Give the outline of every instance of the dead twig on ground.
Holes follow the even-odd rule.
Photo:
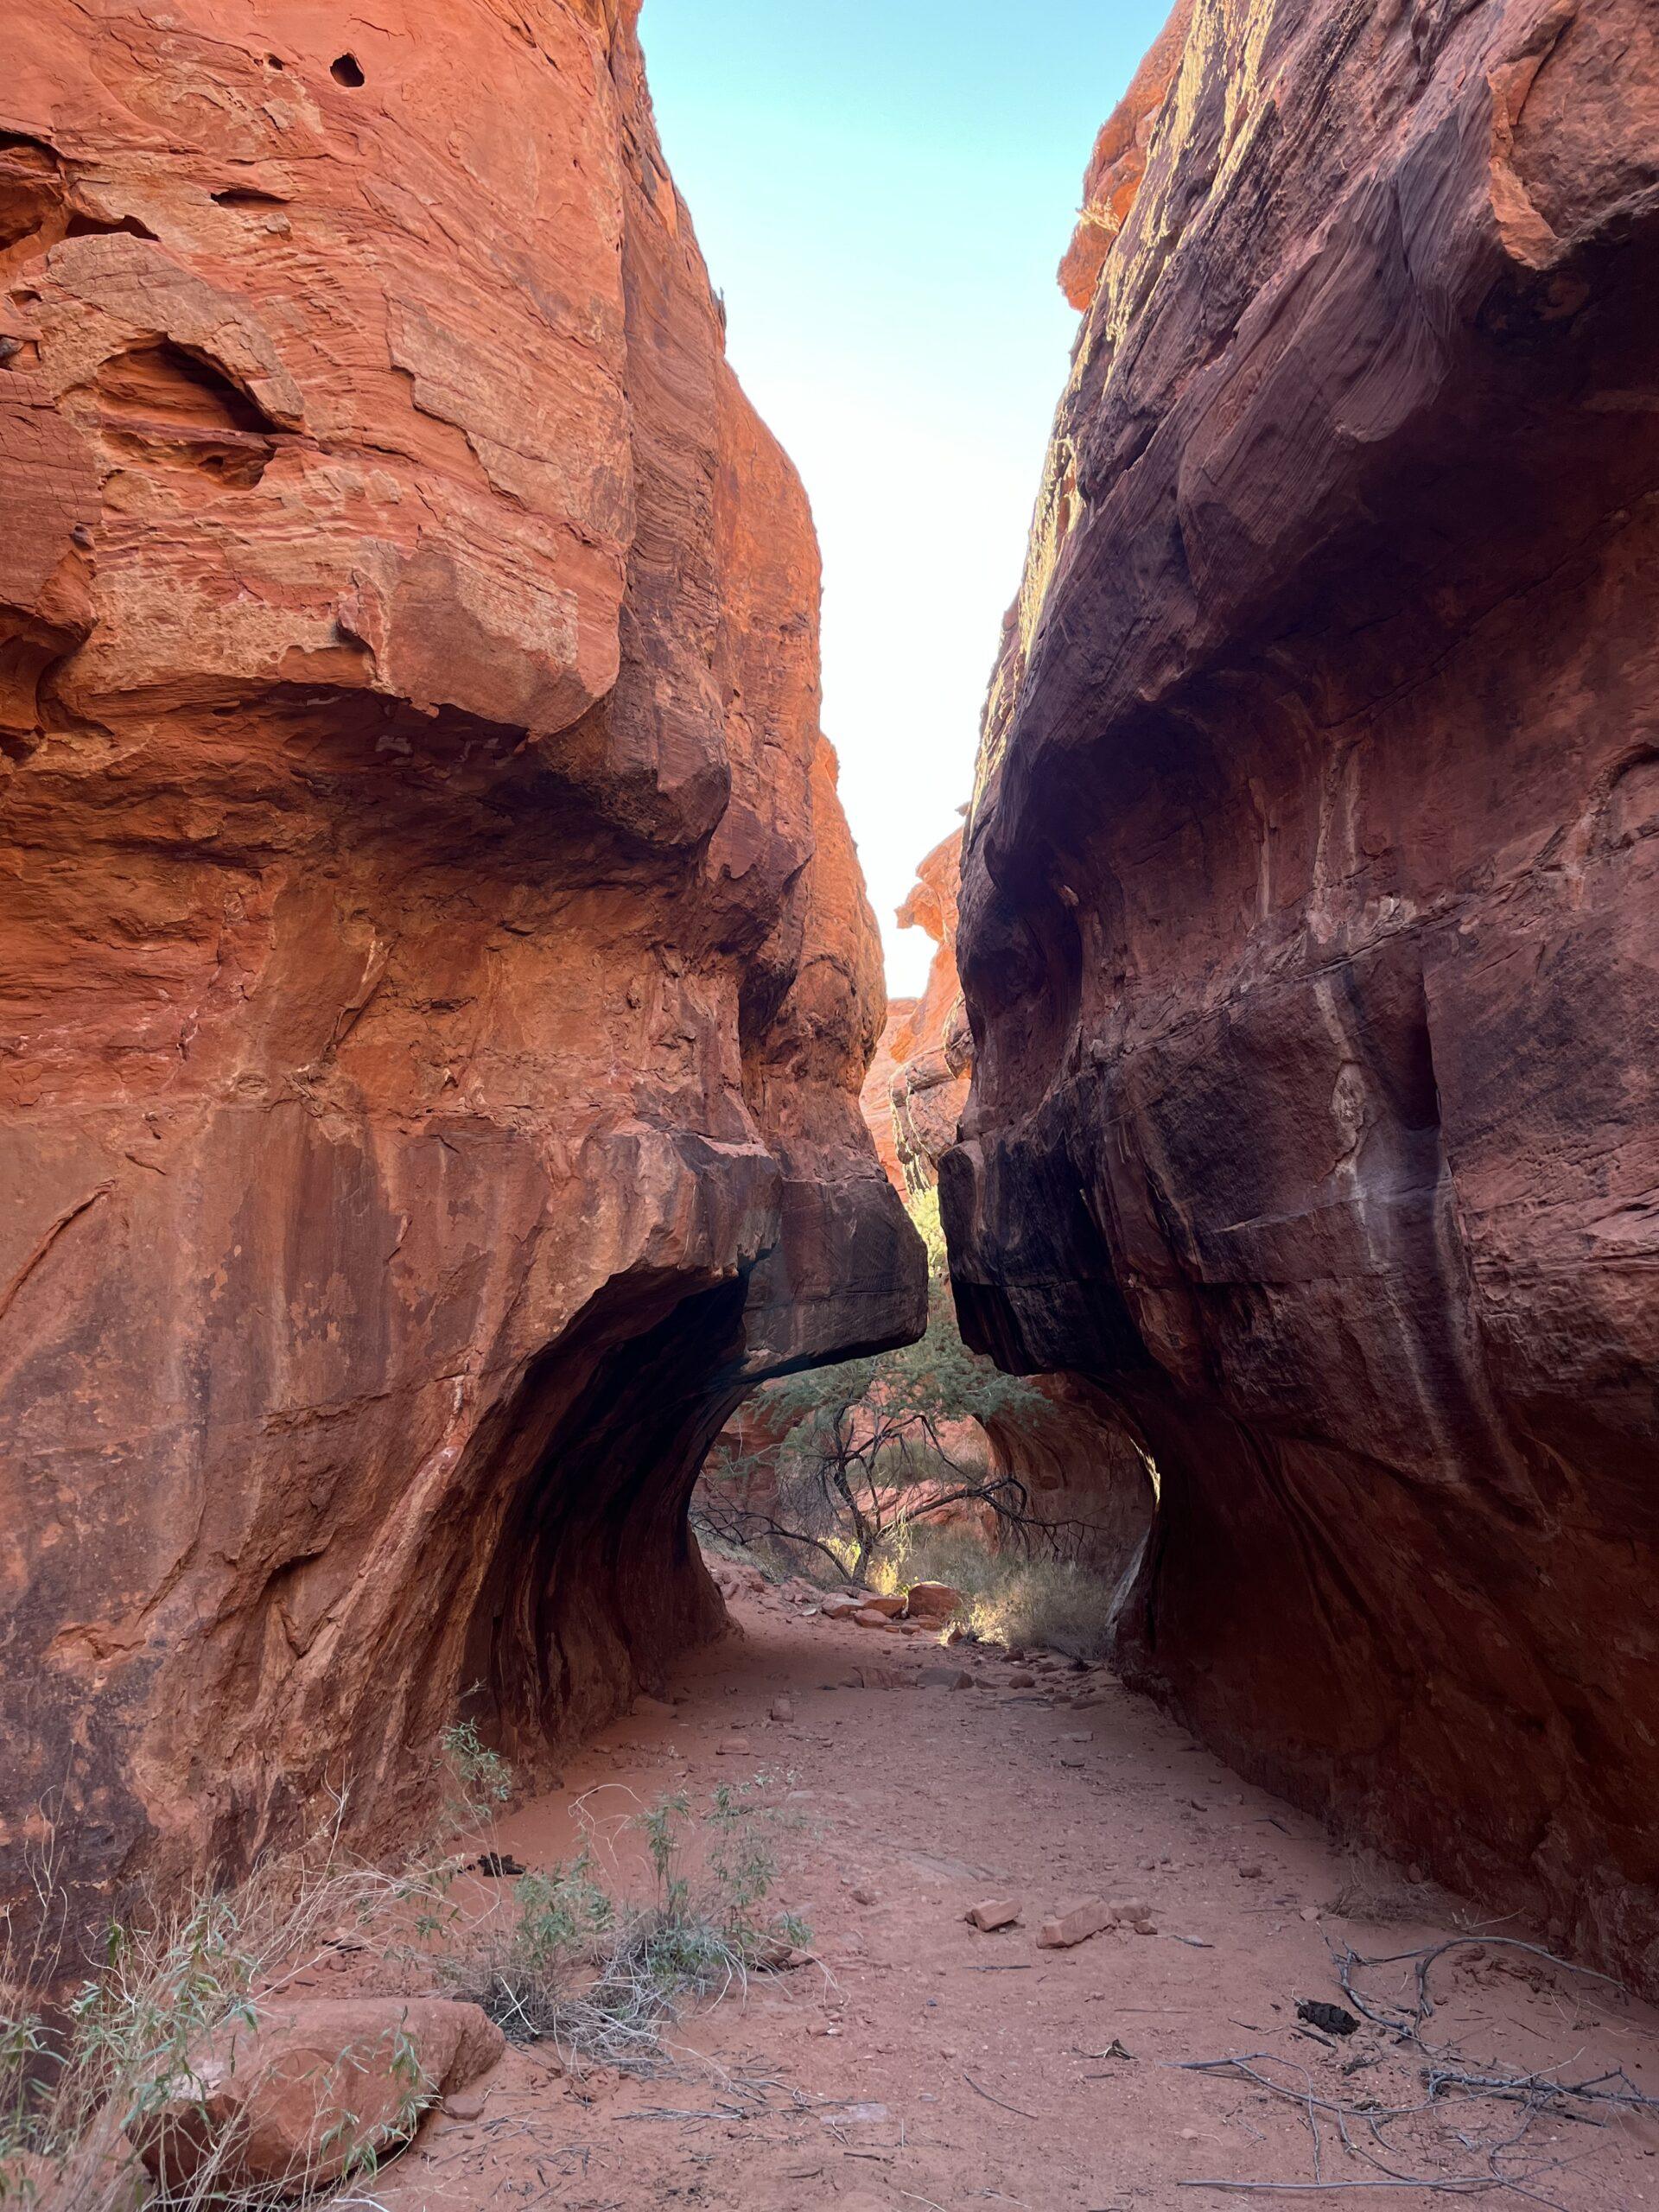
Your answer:
[[[1435,2010],[1427,1980],[1434,1965],[1449,1953],[1462,1948],[1506,1948],[1523,1952],[1570,1973],[1600,1982],[1628,1997],[1629,1992],[1612,1977],[1559,1956],[1542,1947],[1517,1938],[1483,1935],[1466,1935],[1397,1954],[1363,1958],[1347,1945],[1339,1957],[1332,1951],[1342,1990],[1358,2012],[1372,2024],[1428,2049],[1421,2031]],[[1363,1995],[1352,1986],[1353,1973],[1395,1965],[1412,1965],[1414,1972],[1417,2000],[1408,2012],[1389,2006],[1379,1998]]]
[[[1033,2120],[1039,2120],[1043,2117],[1007,2102],[990,2093],[972,2079],[964,2070],[961,2077],[977,2094],[1003,2109]]]
[[[1549,2075],[1535,2075],[1522,2123],[1498,2141],[1485,2143],[1461,2129],[1447,2128],[1465,2154],[1483,2159],[1481,2170],[1438,2173],[1406,2171],[1386,2131],[1403,2121],[1440,2112],[1451,2069],[1424,2069],[1424,2097],[1389,2106],[1375,2098],[1351,2101],[1319,2094],[1305,2067],[1277,2054],[1257,2050],[1219,2059],[1182,2063],[1179,2070],[1231,2075],[1301,2112],[1313,2146],[1313,2179],[1304,2182],[1261,2183],[1215,2180],[1180,2184],[1244,2194],[1324,2194],[1340,2190],[1413,2188],[1433,2193],[1472,2196],[1503,2190],[1560,2212],[1559,2200],[1544,2194],[1539,2184],[1563,2162],[1555,2160],[1508,2169],[1499,2162],[1521,2148],[1535,2122],[1548,2111],[1560,2115],[1566,2086]],[[1343,2152],[1375,2170],[1370,2177],[1332,2179],[1325,2172],[1321,2118],[1333,2124]],[[1467,2091],[1467,2101],[1516,2095],[1515,2077],[1497,2076],[1495,2088],[1478,2086]],[[1294,2087],[1261,2069],[1274,2064],[1300,2076]],[[1371,2142],[1357,2139],[1355,2131],[1363,2127]]]
[[[1180,2180],[1177,2185],[1187,2189],[1208,2189],[1220,2193],[1300,2196],[1342,2191],[1409,2189],[1457,2195],[1472,2195],[1515,2185],[1507,2182],[1478,2177],[1469,2180],[1440,2180],[1426,2177],[1381,2177],[1311,2182],[1257,2182],[1210,2179]]]

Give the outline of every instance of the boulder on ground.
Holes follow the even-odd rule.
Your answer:
[[[746,1562],[716,1557],[706,1560],[711,1579],[722,1596],[728,1599],[741,1595],[761,1597],[770,1594],[771,1586],[760,1568]]]
[[[836,1592],[824,1597],[820,1602],[819,1610],[822,1616],[832,1621],[850,1618],[861,1610],[867,1601],[863,1594]]]
[[[923,1581],[911,1585],[906,1594],[906,1613],[912,1619],[945,1620],[960,1610],[963,1603],[963,1593],[950,1586],[938,1581]]]
[[[1083,1942],[1114,1924],[1116,1916],[1112,1907],[1098,1897],[1084,1899],[1061,1914],[1045,1920],[1040,1926],[1037,1940],[1040,1948],[1067,1948]]]
[[[495,2063],[505,2048],[502,2031],[477,2005],[434,1997],[302,1999],[261,2010],[254,2024],[230,2022],[207,2039],[173,2097],[133,2129],[145,2166],[168,2190],[209,2176],[222,2188],[321,2188],[408,2137],[428,2105],[474,2081]]]
[[[1013,1925],[1018,1921],[1021,1907],[1019,1901],[1012,1898],[992,1898],[982,1902],[970,1908],[964,1916],[970,1924],[982,1932],[993,1932]]]
[[[118,2133],[111,2140],[83,2139],[60,2157],[19,2147],[0,2156],[0,2207],[44,2208],[46,2212],[58,2212],[58,2208],[98,2207],[98,2212],[143,2212],[155,2200],[151,2180],[139,2162],[129,2136]]]

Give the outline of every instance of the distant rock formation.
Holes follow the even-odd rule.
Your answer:
[[[901,926],[923,928],[934,941],[935,950],[925,989],[912,1017],[907,1049],[895,1054],[899,1061],[890,1090],[897,1148],[908,1187],[914,1192],[931,1188],[937,1180],[937,1161],[954,1139],[968,1093],[971,1045],[955,957],[962,833],[958,830],[931,850],[919,864],[917,881],[896,916]]]
[[[629,0],[433,0],[324,21],[302,7],[31,0],[0,32],[0,446],[10,468],[0,574],[0,777],[7,870],[0,1037],[0,1363],[5,1548],[0,1816],[10,1886],[51,1821],[60,1869],[86,1885],[240,1863],[346,1793],[347,1834],[366,1846],[407,1836],[430,1805],[438,1732],[465,1713],[531,1777],[720,1617],[686,1533],[683,1505],[707,1441],[758,1376],[916,1334],[924,1313],[923,1252],[872,1156],[855,1102],[883,1007],[877,944],[817,716],[818,560],[801,486],[725,366],[719,308],[657,142]]]
[[[893,1081],[901,1064],[894,1055],[908,1052],[918,999],[888,999],[886,1020],[861,1091],[861,1109],[885,1173],[901,1199],[909,1192],[899,1153],[892,1097]]]
[[[1107,254],[1135,203],[1146,168],[1147,145],[1184,53],[1192,16],[1192,0],[1179,0],[1170,18],[1141,63],[1124,96],[1098,134],[1085,175],[1083,205],[1072,238],[1058,272],[1061,287],[1070,304],[1080,311],[1090,306]]]
[[[1134,1425],[1161,1474],[1161,1507],[1122,1636],[1121,1661],[1245,1769],[1659,1988],[1659,15],[1647,0],[1193,1],[1129,130],[1145,174],[1121,173],[988,709],[965,861],[960,956],[976,1050],[971,1103],[940,1184],[964,1332],[1007,1364],[1082,1376]]]
[[[955,1138],[960,1112],[966,1100],[971,1047],[955,958],[961,831],[957,831],[934,848],[919,864],[917,881],[896,915],[901,927],[922,927],[933,940],[935,949],[922,997],[893,1002],[864,1087],[861,1107],[890,1179],[903,1196],[933,1188],[938,1157]]]
[[[956,961],[962,834],[957,831],[932,849],[918,867],[918,880],[897,915],[901,925],[925,928],[936,945],[923,998],[894,1002],[865,1084],[862,1109],[894,1188],[912,1197],[932,1189],[968,1096],[972,1047]],[[1072,1378],[1049,1376],[1014,1413],[987,1422],[979,1448],[996,1471],[1015,1473],[1027,1488],[1032,1515],[1053,1527],[1063,1552],[1107,1574],[1119,1574],[1132,1563],[1150,1525],[1154,1499],[1147,1464],[1137,1442],[1101,1395]],[[1007,1528],[987,1510],[979,1519],[988,1541],[1003,1541]],[[953,1447],[965,1459],[973,1452],[960,1438]]]

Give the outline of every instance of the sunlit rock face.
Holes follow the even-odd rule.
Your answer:
[[[962,833],[954,831],[918,863],[916,880],[896,917],[901,927],[923,929],[935,946],[921,997],[892,1003],[867,1080],[861,1103],[880,1154],[895,1187],[912,1196],[934,1187],[938,1160],[954,1139],[967,1092],[971,1046],[955,956]]]
[[[892,1103],[892,1084],[903,1064],[900,1055],[907,1052],[913,1018],[919,1001],[912,998],[887,999],[887,1017],[861,1088],[861,1109],[885,1173],[902,1199],[909,1190],[899,1154]]]
[[[941,1186],[965,1332],[1012,1367],[1069,1370],[1105,1393],[1136,1426],[1163,1478],[1160,1515],[1120,1636],[1123,1664],[1249,1771],[1659,1986],[1659,1620],[1655,1616],[1659,1343],[1659,18],[1646,0],[1490,0],[1483,6],[1197,0],[1089,302],[989,702],[965,858],[960,958],[976,1052],[971,1101]]]
[[[0,1802],[14,1887],[48,1815],[76,1881],[235,1864],[345,1793],[358,1840],[404,1840],[429,1808],[435,1736],[465,1713],[531,1777],[720,1616],[685,1533],[683,1504],[705,1444],[756,1376],[916,1332],[923,1317],[922,1253],[871,1151],[855,1101],[883,1011],[877,944],[817,721],[817,555],[801,487],[724,365],[720,313],[656,140],[629,5],[415,0],[339,19],[298,3],[34,0],[0,31],[0,440],[9,494],[0,556],[0,770],[8,889],[0,914],[0,1322],[5,1610]]]

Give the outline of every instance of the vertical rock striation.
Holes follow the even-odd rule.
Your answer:
[[[916,1333],[924,1313],[923,1257],[859,1122],[856,1093],[881,1020],[877,944],[817,721],[817,553],[801,487],[725,367],[719,311],[656,139],[629,0],[409,0],[334,23],[297,3],[39,0],[0,32],[0,434],[9,525],[0,550],[0,798],[6,817],[0,1007],[0,1393],[4,1438],[0,1829],[14,1877],[47,1809],[80,1882],[238,1861],[344,1789],[353,1835],[371,1845],[423,1816],[435,1735],[465,1710],[531,1774],[719,1617],[684,1530],[684,1502],[706,1442],[758,1376]]]
[[[897,1189],[914,1194],[933,1190],[969,1096],[972,1046],[956,961],[963,835],[958,830],[933,849],[918,866],[917,880],[897,915],[901,925],[926,930],[935,947],[922,997],[892,1007],[865,1085],[861,1104],[884,1165]],[[1150,1523],[1153,1498],[1144,1453],[1103,1394],[1075,1376],[1049,1376],[1011,1408],[984,1423],[984,1437],[995,1470],[1016,1475],[1027,1488],[1028,1511],[1054,1529],[1058,1551],[1114,1577],[1133,1564]],[[1006,1526],[988,1514],[986,1534],[994,1543],[1007,1535]]]
[[[1159,1520],[1121,1627],[1123,1663],[1241,1764],[1659,1986],[1659,1628],[1653,1605],[1659,1522],[1659,20],[1647,0],[1192,1],[1160,104],[1136,124],[1144,174],[1114,205],[989,700],[965,863],[960,957],[976,1050],[972,1101],[941,1183],[964,1331],[1011,1367],[1071,1371],[1133,1421],[1162,1475]]]

